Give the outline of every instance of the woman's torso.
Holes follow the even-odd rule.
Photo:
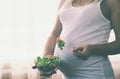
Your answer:
[[[97,44],[108,43],[109,36],[111,28],[110,21],[103,16],[105,15],[103,15],[100,7],[101,1],[95,1],[87,5],[80,7],[76,7],[72,6],[71,2],[72,1],[68,0],[63,6],[59,12],[59,17],[63,25],[63,30],[61,34],[61,38],[65,41],[65,48],[64,46],[63,50],[58,50],[60,49],[56,47],[55,51],[55,55],[59,56],[61,60],[60,69],[64,74],[64,78],[66,79],[79,79],[80,76],[81,78],[82,79],[87,79],[87,78],[83,77],[83,78],[81,77],[86,75],[82,75],[84,74],[88,75],[93,74],[97,74],[101,73],[99,76],[102,74],[103,74],[103,70],[104,70],[103,66],[105,67],[108,65],[110,65],[110,63],[107,57],[105,56],[93,56],[95,55],[90,56],[87,60],[83,60],[76,57],[71,53],[73,53],[71,49],[72,47],[84,45],[91,44]],[[112,69],[111,71],[111,67],[112,66],[108,67],[108,68],[112,74],[106,74],[112,76],[113,74]],[[95,79],[95,78],[91,76],[91,78],[88,78],[89,79]],[[97,79],[102,79],[101,77],[99,78],[96,77],[96,78]],[[114,79],[112,78],[105,78],[108,79]],[[92,71],[94,71],[93,73],[89,73]],[[105,63],[107,64],[104,64]],[[97,70],[94,70],[95,69]],[[65,77],[66,75],[66,78]]]
[[[63,25],[63,30],[61,34],[62,39],[67,43],[73,43],[75,45],[93,44],[102,43],[106,43],[108,41],[109,35],[111,28],[110,21],[104,17],[100,8],[100,5],[101,1],[94,1],[94,2],[84,6],[78,7],[76,7],[72,6],[71,2],[69,0],[68,2],[66,1],[67,6],[65,5],[63,5],[63,7],[59,12],[59,16],[61,21]]]

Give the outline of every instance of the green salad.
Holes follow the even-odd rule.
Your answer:
[[[34,67],[33,65],[33,69],[37,68],[40,72],[47,74],[48,74],[57,70],[59,65],[60,60],[59,59],[57,56],[49,55],[42,58],[38,57],[35,58],[35,63],[36,63]]]
[[[35,58],[35,66],[31,67],[34,69],[36,69],[36,68],[41,72],[45,74],[49,74],[53,72],[57,72],[56,71],[58,68],[60,61],[59,57],[52,55],[48,55],[42,58],[40,57],[39,56]],[[66,43],[62,40],[61,39],[59,36],[56,41],[56,43],[59,49],[62,50],[63,50],[63,48],[65,44]]]

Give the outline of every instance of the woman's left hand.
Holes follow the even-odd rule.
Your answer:
[[[93,52],[93,47],[92,49],[91,45],[87,45],[83,46],[75,47],[72,48],[73,54],[77,57],[85,60],[88,59],[89,55]]]

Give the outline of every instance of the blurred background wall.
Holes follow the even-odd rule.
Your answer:
[[[39,79],[39,74],[36,70],[32,70],[31,67],[34,63],[34,57],[39,56],[37,55],[42,56],[43,49],[47,38],[49,35],[52,29],[56,18],[57,12],[57,7],[59,0],[17,0],[0,0],[0,79],[36,79],[38,78]],[[114,62],[114,70],[116,70],[115,72],[120,75],[120,73],[118,67],[118,66],[120,62],[120,56],[118,55],[114,55],[116,56],[110,56],[112,62],[113,60]],[[115,39],[113,31],[112,30],[109,41],[113,41]]]

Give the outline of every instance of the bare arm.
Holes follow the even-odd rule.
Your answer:
[[[61,33],[62,29],[62,25],[58,16],[57,15],[55,26],[54,24],[54,28],[49,37],[46,43],[44,50],[44,55],[42,56],[50,55],[48,54],[53,54],[56,43],[57,36],[58,37],[59,37]],[[63,4],[66,0],[60,0],[59,4],[58,9],[59,10]]]
[[[113,29],[115,33],[116,40],[112,42],[107,44],[93,45],[94,48],[96,53],[104,55],[110,55],[119,54],[120,52],[120,9],[117,7],[120,7],[120,2],[117,0],[108,0],[111,10],[111,20]],[[113,2],[110,2],[111,1]]]
[[[62,25],[58,17],[57,18],[56,23],[54,28],[47,41],[44,49],[44,56],[49,54],[53,54],[56,43],[57,36],[58,38],[62,30]]]
[[[89,45],[78,47],[75,49],[74,50],[74,51],[81,50],[82,50],[81,55],[78,55],[78,57],[81,57],[82,54],[83,57],[87,57],[85,56],[90,54],[103,55],[111,55],[120,54],[120,9],[117,7],[120,7],[120,1],[118,0],[106,0],[108,3],[111,10],[111,15],[110,13],[111,17],[111,20],[113,29],[115,33],[116,40],[112,42],[104,44],[101,44]],[[75,54],[76,56],[76,53]]]

